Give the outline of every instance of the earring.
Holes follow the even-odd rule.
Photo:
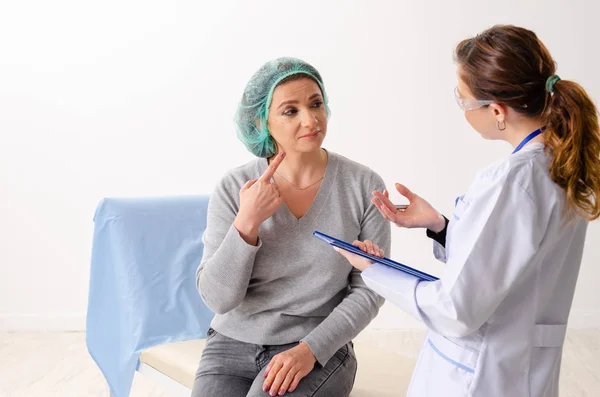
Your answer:
[[[501,121],[497,121],[497,129],[501,131],[504,131],[506,128],[506,123],[505,121],[499,122]],[[500,122],[501,124],[502,122],[502,128],[501,126]]]

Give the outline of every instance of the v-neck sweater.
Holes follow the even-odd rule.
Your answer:
[[[385,185],[381,177],[369,168],[329,151],[328,160],[323,180],[313,201],[304,216],[298,220],[284,204],[259,227],[257,246],[249,245],[241,237],[233,223],[239,208],[239,191],[247,181],[260,178],[268,166],[267,159],[257,159],[228,172],[218,184],[211,195],[208,208],[206,229],[203,238],[204,248],[202,260],[197,272],[197,286],[204,303],[216,313],[211,325],[217,332],[239,341],[260,345],[279,345],[302,341],[307,344],[323,366],[338,349],[353,339],[377,314],[384,300],[365,286],[359,272],[327,244],[311,235],[316,230],[349,242],[368,239],[378,244],[389,256],[390,246],[390,226],[370,201],[372,191],[385,189]]]

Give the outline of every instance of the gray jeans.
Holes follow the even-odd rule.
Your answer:
[[[210,329],[199,367],[196,374],[191,397],[265,397],[270,395],[262,389],[264,371],[273,356],[296,346],[299,342],[283,345],[256,345],[242,342],[229,338]],[[294,397],[347,397],[352,389],[357,369],[357,363],[352,343],[348,343],[335,353],[324,367],[317,363],[312,371],[301,380],[297,388],[291,393],[285,394]]]

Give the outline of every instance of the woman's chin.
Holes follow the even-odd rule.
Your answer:
[[[302,152],[307,153],[320,150],[324,139],[323,135],[319,133],[316,136],[307,138],[300,138],[297,143],[296,147],[298,152]]]

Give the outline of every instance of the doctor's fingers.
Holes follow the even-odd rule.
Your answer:
[[[365,240],[364,242],[358,241],[360,240],[355,240],[352,244],[357,247],[362,251],[376,256],[383,257],[384,253],[384,252],[377,244],[373,243],[369,240]],[[350,254],[348,255],[352,255],[354,254]]]
[[[396,211],[396,207],[394,203],[392,203],[389,199],[389,194],[387,195],[380,193],[382,192],[377,191],[373,191],[372,193],[374,197],[378,199],[381,203],[387,207],[392,211]]]
[[[357,247],[364,252],[367,252],[366,244],[358,240],[356,240],[351,244]]]
[[[395,210],[391,211],[387,206],[383,205],[379,205],[378,208],[384,217],[395,224],[400,227],[410,227],[411,221],[411,216],[404,211],[400,210],[401,211]]]
[[[365,240],[364,243],[366,247],[366,252],[372,255],[375,255],[374,244],[369,240]]]
[[[399,183],[395,183],[395,186],[397,190],[402,196],[406,197],[409,201],[413,201],[419,197],[405,186]]]
[[[371,201],[376,207],[382,216],[389,221],[394,222],[394,218],[389,215],[391,211],[377,198],[372,198]]]
[[[367,245],[369,254],[379,257],[383,257],[383,252],[377,244],[369,240],[365,240],[365,244]]]
[[[381,249],[377,244],[373,243],[374,255],[379,257],[383,257],[384,255],[384,250]]]

